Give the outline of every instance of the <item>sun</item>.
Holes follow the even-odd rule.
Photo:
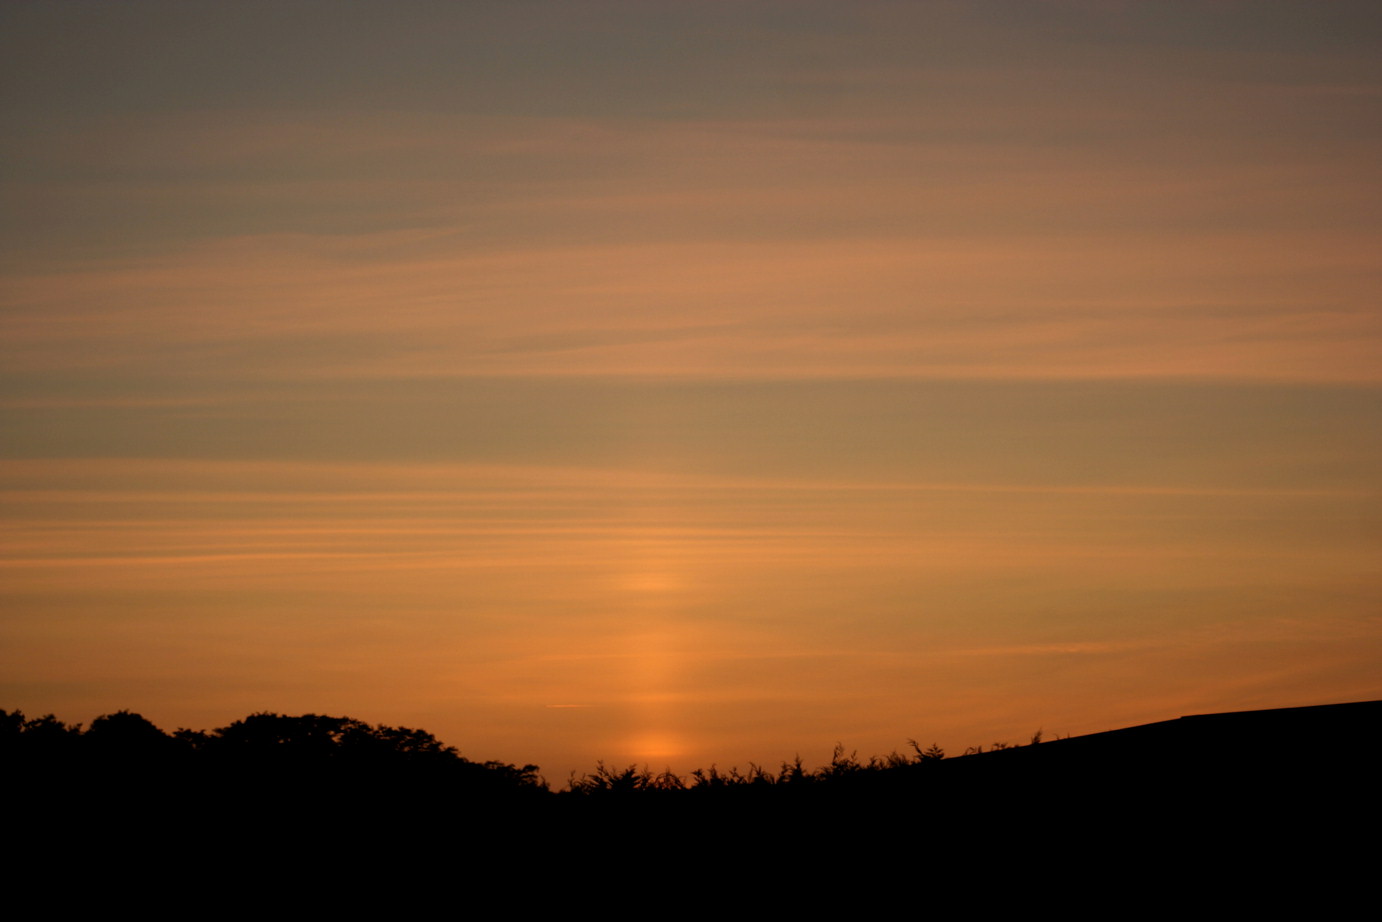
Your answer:
[[[641,761],[647,761],[677,758],[685,754],[688,748],[685,740],[673,733],[661,731],[651,731],[640,734],[629,741],[629,748],[634,757]]]

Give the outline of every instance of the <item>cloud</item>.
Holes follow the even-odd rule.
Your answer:
[[[5,355],[10,372],[213,375],[245,378],[665,375],[708,377],[1232,378],[1376,382],[1382,318],[1363,297],[1360,242],[1343,239],[1296,251],[1290,239],[1209,236],[1146,241],[1140,248],[1096,239],[762,241],[755,244],[675,242],[539,247],[376,261],[348,256],[362,243],[291,237],[240,238],[126,266],[13,278],[6,284]]]

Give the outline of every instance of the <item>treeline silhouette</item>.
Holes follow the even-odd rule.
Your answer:
[[[466,888],[501,889],[520,899],[535,887],[593,903],[638,888],[725,900],[751,895],[771,907],[788,891],[808,909],[840,881],[872,881],[882,889],[917,880],[981,895],[994,879],[1036,886],[1076,876],[1133,886],[1139,876],[1220,874],[1226,856],[1272,874],[1299,874],[1302,867],[1348,868],[1358,855],[1348,830],[1376,828],[1382,701],[1356,704],[1197,716],[1081,737],[987,745],[950,757],[934,744],[865,759],[839,745],[828,763],[812,769],[797,758],[775,766],[696,770],[688,775],[602,763],[554,791],[535,766],[470,760],[426,731],[319,715],[254,714],[215,730],[162,730],[139,714],[123,711],[97,717],[89,727],[0,710],[0,771],[7,790],[7,833],[23,850],[14,878],[45,869],[53,856],[123,886],[136,873],[177,877],[190,890],[233,894],[236,887],[275,900],[280,885],[317,900],[320,880],[342,904],[358,899],[381,868],[398,887],[415,888],[459,880]],[[413,889],[399,889],[388,898],[404,906]]]
[[[838,745],[828,765],[808,770],[799,757],[772,772],[752,762],[746,770],[697,769],[687,776],[633,765],[616,770],[600,762],[592,773],[570,777],[565,788],[554,793],[536,765],[517,765],[496,761],[472,762],[425,730],[371,724],[347,717],[258,713],[211,731],[180,728],[169,734],[138,713],[125,710],[99,716],[87,727],[65,723],[51,714],[30,719],[20,711],[0,711],[0,755],[8,772],[38,780],[94,778],[118,779],[125,785],[153,781],[161,788],[191,779],[202,789],[219,780],[235,788],[283,788],[309,782],[313,788],[406,783],[409,788],[443,789],[493,797],[555,795],[577,799],[768,787],[829,787],[945,758],[938,745],[925,749],[913,742],[914,757],[894,753],[862,761]]]
[[[772,768],[750,763],[746,769],[698,769],[685,776],[636,765],[612,767],[600,762],[592,773],[571,776],[562,790],[553,791],[537,766],[471,760],[424,730],[366,723],[349,717],[257,713],[214,730],[163,730],[139,714],[124,710],[100,716],[86,728],[47,716],[27,719],[21,711],[0,711],[0,759],[8,775],[35,783],[115,781],[127,788],[178,789],[197,796],[232,797],[238,792],[310,802],[348,789],[355,798],[377,792],[447,801],[664,801],[728,793],[741,800],[748,794],[809,791],[816,798],[883,794],[892,799],[983,793],[988,803],[1043,790],[1127,795],[1132,784],[1139,799],[1194,798],[1198,789],[1217,786],[1238,790],[1327,779],[1340,782],[1381,767],[1377,731],[1382,728],[1382,701],[1199,716],[1086,736],[1045,741],[1040,730],[1023,746],[1001,742],[971,747],[952,759],[938,745],[909,740],[910,750],[862,759],[838,744],[828,764],[808,769],[799,756]],[[1346,758],[1338,741],[1351,738]]]
[[[424,730],[367,723],[347,717],[258,713],[211,731],[179,729],[169,734],[139,714],[124,710],[96,718],[88,728],[60,721],[51,714],[29,720],[20,711],[0,711],[0,755],[7,773],[39,788],[60,785],[79,790],[99,785],[142,796],[144,804],[173,799],[279,806],[291,805],[294,809],[335,803],[345,793],[354,801],[385,797],[392,801],[483,802],[548,794],[548,788],[535,765],[518,766],[496,761],[472,762]]]

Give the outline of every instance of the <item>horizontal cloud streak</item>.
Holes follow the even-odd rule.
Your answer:
[[[1195,377],[1377,382],[1382,320],[1366,297],[1371,277],[1349,278],[1366,244],[1342,239],[1302,250],[1290,240],[1190,237],[1129,246],[1093,240],[966,242],[876,240],[802,244],[764,243],[748,249],[716,244],[643,244],[415,260],[347,261],[309,240],[248,240],[136,269],[14,278],[6,285],[5,358],[11,371],[240,375],[249,378],[522,375],[684,375],[719,377]]]

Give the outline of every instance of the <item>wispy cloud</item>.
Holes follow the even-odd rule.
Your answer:
[[[12,278],[6,286],[5,356],[12,373],[207,374],[258,378],[517,375],[686,375],[714,377],[1183,377],[1375,382],[1382,321],[1366,299],[1367,276],[1349,277],[1366,260],[1359,242],[1341,238],[1301,252],[1285,241],[1215,236],[1146,242],[1138,251],[1096,240],[945,241],[897,239],[727,244],[665,243],[554,247],[373,263],[343,260],[311,238],[247,239],[200,248],[139,266]]]

